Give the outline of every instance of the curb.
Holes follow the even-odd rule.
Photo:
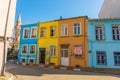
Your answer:
[[[24,66],[36,66],[44,68],[57,69],[65,70],[72,71],[81,71],[81,69],[79,68],[69,67],[71,66],[67,67],[59,66],[55,66],[44,64],[46,65],[40,64],[34,64],[30,65],[32,64],[20,63],[16,63]]]

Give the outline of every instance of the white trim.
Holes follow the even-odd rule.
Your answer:
[[[40,30],[40,38],[45,38],[46,36],[46,27],[41,27]],[[44,35],[45,36],[41,37],[41,32],[43,28],[44,30]],[[42,32],[42,34],[43,34],[43,33]]]
[[[57,55],[57,46],[55,45],[50,45],[50,57],[56,57]],[[51,56],[51,46],[52,48],[52,50],[54,46],[55,48],[53,49],[55,49],[55,53],[54,53],[55,55],[52,54]],[[53,50],[52,51],[54,52]]]
[[[33,64],[35,64],[35,58],[28,58],[28,63],[30,63],[30,59],[33,59]]]
[[[23,32],[22,39],[28,39],[29,37],[29,30],[28,33],[28,38],[24,38],[25,29],[31,30],[29,29],[31,28],[23,28]]]
[[[81,27],[81,25],[82,27],[81,22],[74,22],[76,23],[73,23],[73,35],[81,35],[82,33]],[[75,28],[74,24],[77,24],[78,23],[80,24],[80,34],[74,34],[75,33],[74,30],[74,26]]]
[[[30,44],[29,47],[29,55],[36,55],[36,44]],[[30,51],[30,47],[33,45],[35,45],[35,53],[31,54]]]
[[[22,59],[25,59],[25,64],[27,61],[26,57],[20,57],[20,62],[22,62]]]
[[[22,44],[21,47],[21,55],[27,55],[28,51],[28,44]],[[27,49],[25,54],[22,53],[23,47],[23,46],[27,46]]]
[[[62,24],[60,27],[60,35],[63,36],[68,36],[68,24]],[[65,25],[67,28],[67,35],[65,35],[65,30]],[[62,26],[64,28],[64,32],[63,32],[62,31]],[[62,33],[63,33],[64,33],[63,35]]]
[[[30,39],[36,39],[37,37],[37,30],[38,32],[37,27],[31,27],[30,34]],[[32,37],[32,29],[35,28],[36,28],[36,37],[32,38],[31,35]]]

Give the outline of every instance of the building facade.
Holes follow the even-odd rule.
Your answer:
[[[18,62],[21,63],[32,64],[36,64],[37,62],[37,33],[38,23],[35,23],[33,24],[22,25],[21,27],[20,34],[20,43],[19,47]]]
[[[100,19],[101,18],[120,18],[120,14],[119,16],[120,12],[120,0],[104,0],[104,2],[98,15]]]
[[[58,21],[50,21],[46,22],[43,22],[39,23],[38,28],[38,51],[39,57],[38,55],[39,59],[38,57],[38,63],[43,64],[44,64],[58,65]]]
[[[59,44],[58,43],[59,47],[58,45],[59,61],[59,65],[64,66],[80,67],[88,67],[88,43],[87,39],[88,41],[87,34],[87,18],[86,16],[82,16],[80,17],[76,17],[72,18],[64,19],[59,20],[59,30],[58,28],[59,32],[58,31],[59,38],[58,40]]]
[[[21,20],[21,16],[20,13],[16,22],[16,25],[14,30],[14,34],[15,36],[13,40],[11,45],[12,47],[12,49],[17,50],[19,49],[19,45],[20,37],[20,28],[22,24]]]
[[[92,19],[88,20],[88,34],[89,50],[89,67],[98,68],[120,68],[120,19]]]

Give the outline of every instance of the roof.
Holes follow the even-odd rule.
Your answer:
[[[87,19],[91,21],[95,21],[108,20],[120,20],[120,18],[92,18],[94,19],[90,18],[92,19]]]

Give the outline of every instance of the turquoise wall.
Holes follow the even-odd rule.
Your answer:
[[[120,68],[120,66],[116,66],[114,62],[114,53],[112,52],[120,52],[120,40],[113,40],[112,29],[112,25],[115,24],[120,24],[120,20],[90,20],[89,18],[88,23],[88,38],[89,52],[88,59],[89,57],[88,61],[89,59],[89,67],[100,68]],[[96,55],[96,51],[106,51],[106,55],[107,63],[106,65],[98,65],[97,62]],[[104,34],[105,38],[104,36],[105,39],[101,41],[98,41],[96,40],[95,29],[96,26],[94,25],[104,25]]]
[[[21,62],[21,58],[25,58],[26,59],[26,63],[30,64],[29,63],[29,59],[30,58],[32,58],[34,59],[34,63],[36,63],[37,55],[37,37],[35,38],[30,38],[31,32],[32,27],[36,27],[37,29],[38,25],[36,22],[35,24],[31,24],[23,25],[21,26],[20,35],[20,41],[19,45],[20,43],[19,47],[18,60],[18,62]],[[34,54],[30,54],[30,46],[31,44],[35,44],[36,46],[36,52]],[[29,30],[29,37],[26,39],[23,38],[23,33],[25,28],[28,28]],[[26,54],[22,54],[22,45],[27,45],[28,46],[27,53]],[[30,57],[28,59],[28,55]]]

